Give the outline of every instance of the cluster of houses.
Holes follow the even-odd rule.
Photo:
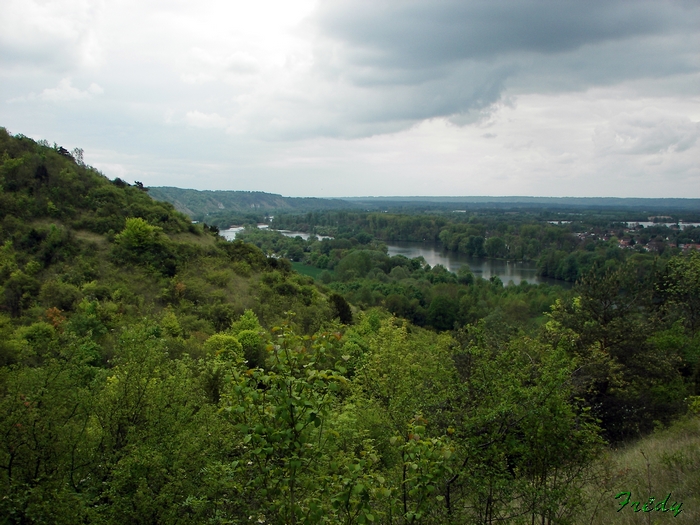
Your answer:
[[[671,219],[671,217],[649,217],[649,222],[628,222],[622,230],[598,232],[589,231],[574,233],[578,240],[583,243],[587,240],[597,240],[608,241],[614,237],[618,237],[617,245],[621,249],[634,249],[649,252],[660,252],[669,246],[676,246],[684,252],[700,251],[700,243],[690,242],[676,243],[667,236],[660,234],[652,235],[651,237],[643,235],[645,228],[652,226],[665,226],[672,230],[678,231],[690,227],[700,227],[700,223],[665,223],[651,222],[655,219]]]

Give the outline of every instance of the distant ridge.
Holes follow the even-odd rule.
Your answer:
[[[255,191],[200,190],[171,187],[151,187],[148,192],[154,199],[171,203],[177,210],[195,219],[199,219],[228,216],[233,213],[239,214],[285,212],[301,212],[327,210],[356,209],[372,210],[418,208],[448,211],[455,209],[499,208],[596,209],[626,209],[653,212],[689,211],[700,213],[700,199],[665,198],[575,197],[501,196],[394,196],[326,198],[304,197],[287,197],[277,194]]]
[[[416,204],[420,203],[447,204],[455,205],[462,204],[475,204],[486,205],[490,204],[553,207],[618,208],[641,208],[653,210],[660,209],[689,210],[700,211],[700,199],[674,198],[630,198],[608,197],[546,197],[524,196],[388,196],[386,197],[344,197],[343,200],[349,203],[375,206],[381,203],[393,204],[404,203]]]
[[[179,211],[193,218],[229,212],[248,213],[252,212],[289,211],[300,211],[346,209],[354,206],[349,203],[339,199],[328,199],[307,197],[297,198],[262,192],[245,191],[205,190],[184,189],[173,187],[149,187],[149,193],[154,199],[169,202]]]

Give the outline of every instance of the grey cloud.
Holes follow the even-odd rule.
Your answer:
[[[616,0],[452,0],[437,2],[433,0],[334,0],[322,4],[317,20],[322,32],[330,38],[347,44],[349,61],[358,64],[407,68],[425,68],[466,59],[484,60],[510,53],[558,53],[573,50],[584,45],[676,30],[691,23],[688,11],[697,19],[697,9],[689,9],[672,2]]]
[[[633,186],[640,195],[679,194],[697,187],[700,134],[694,101],[700,94],[700,1],[544,0],[323,0],[291,39],[258,27],[237,36],[224,22],[246,3],[205,0],[197,4],[183,0],[132,3],[74,0],[4,0],[0,26],[0,124],[30,136],[86,149],[86,161],[104,167],[107,174],[158,185],[264,190],[292,194],[343,195],[359,191],[386,195],[398,188],[415,193],[450,192],[493,194],[504,190],[542,194],[627,194]]]
[[[271,97],[275,103],[260,105],[254,109],[259,118],[250,121],[256,135],[275,140],[294,139],[322,136],[345,138],[355,138],[400,131],[408,128],[417,122],[439,116],[449,116],[452,123],[458,125],[470,124],[484,119],[489,113],[488,109],[500,99],[506,79],[512,74],[512,67],[474,63],[464,63],[456,66],[445,76],[430,79],[418,85],[402,84],[391,86],[360,86],[345,82],[331,83],[320,81],[306,92],[300,91],[294,96],[281,97],[276,94]]]
[[[665,78],[660,92],[651,86],[648,90],[650,95],[662,93],[666,96],[672,93],[687,94],[691,92],[700,93],[700,85],[695,81],[688,82],[683,76],[691,76],[700,70],[697,53],[691,51],[700,45],[700,35],[665,35],[661,36],[635,37],[624,40],[604,43],[594,47],[584,47],[565,54],[531,57],[521,62],[519,74],[511,79],[509,86],[521,92],[548,92],[584,90],[592,86],[609,85],[626,81],[648,79],[658,82]]]
[[[698,71],[697,44],[700,33],[700,4],[690,2],[610,0],[413,0],[332,0],[321,4],[313,20],[318,30],[315,55],[317,74],[334,85],[334,98],[342,100],[345,110],[332,115],[319,133],[325,134],[330,125],[338,135],[346,135],[350,126],[370,134],[382,131],[378,123],[392,122],[405,127],[425,118],[445,117],[457,125],[469,124],[480,119],[486,107],[501,100],[503,93],[548,92],[574,91],[636,79],[688,75]]]

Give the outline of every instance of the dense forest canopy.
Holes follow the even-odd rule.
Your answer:
[[[0,522],[9,524],[72,523],[470,524],[609,523],[623,514],[602,510],[620,490],[647,490],[609,460],[606,451],[670,427],[655,475],[673,485],[655,488],[686,504],[677,519],[697,519],[697,452],[700,381],[700,254],[673,246],[657,251],[623,250],[610,239],[572,243],[574,227],[497,214],[483,218],[342,212],[276,216],[274,225],[332,232],[334,239],[305,241],[249,228],[239,241],[225,242],[214,225],[194,224],[170,204],[154,200],[143,185],[108,179],[82,162],[81,154],[0,130],[0,488]],[[501,257],[526,256],[533,241],[532,259],[580,256],[573,290],[547,285],[509,285],[386,253],[385,240],[406,235],[441,241],[449,249],[479,245]]]

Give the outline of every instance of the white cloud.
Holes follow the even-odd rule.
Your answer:
[[[250,75],[260,72],[260,66],[256,58],[248,53],[238,51],[225,56],[210,53],[196,46],[187,53],[184,61],[186,69],[180,76],[185,83],[200,84],[217,80],[229,80],[231,76]]]
[[[196,110],[194,111],[187,111],[185,118],[186,122],[191,126],[202,128],[225,128],[227,125],[227,120],[223,117],[216,113],[204,113]]]
[[[121,164],[117,163],[102,163],[98,162],[94,163],[94,167],[107,174],[112,178],[119,178],[123,180],[127,180],[130,175],[129,169]]]
[[[95,83],[91,83],[88,88],[88,93],[95,95],[101,94],[105,92],[104,91],[102,87]]]
[[[653,107],[644,109],[633,114],[623,113],[618,115],[595,130],[594,141],[598,149],[605,154],[622,154],[645,155],[666,154],[686,151],[695,145],[700,137],[700,122],[694,122],[686,117],[666,114],[658,109]]]
[[[102,51],[97,32],[104,3],[99,0],[54,0],[50,1],[32,0],[4,0],[2,7],[2,15],[0,19],[0,62],[3,68],[20,69],[42,69],[47,68],[64,73],[76,65],[83,67],[94,67],[102,62]]]
[[[104,91],[102,87],[95,83],[91,83],[87,90],[83,91],[73,86],[70,78],[63,78],[55,88],[45,88],[38,97],[45,101],[59,102],[64,101],[73,101],[89,99],[96,95],[102,94]]]

